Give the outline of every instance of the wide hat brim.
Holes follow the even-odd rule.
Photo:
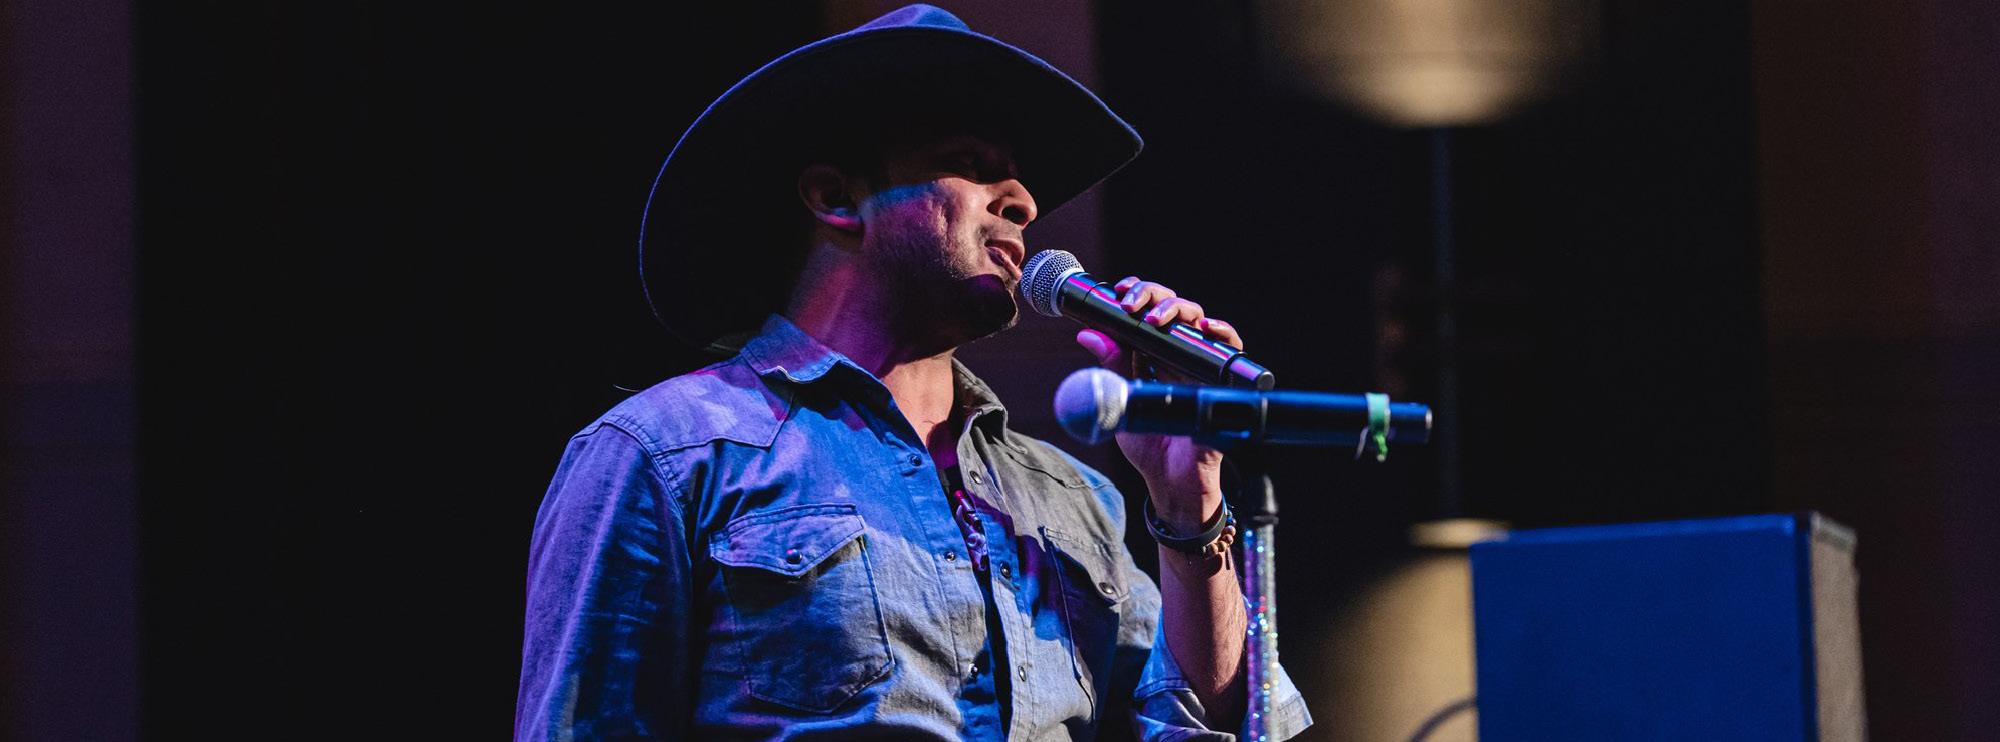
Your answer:
[[[718,338],[757,329],[766,315],[783,309],[802,246],[804,213],[795,188],[798,173],[838,137],[908,116],[965,123],[1006,138],[1014,150],[1019,176],[1045,215],[1128,163],[1144,145],[1136,132],[1087,89],[1046,62],[1015,47],[969,30],[959,19],[938,8],[914,4],[857,28],[796,49],[745,77],[708,107],[683,135],[658,173],[641,226],[641,280],[654,313],[675,337],[694,346],[717,348]]]

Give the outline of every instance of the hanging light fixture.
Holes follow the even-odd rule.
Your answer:
[[[1493,122],[1558,88],[1571,71],[1593,52],[1597,22],[1596,0],[1265,0],[1261,8],[1278,79],[1305,92],[1343,103],[1398,127],[1447,127]]]

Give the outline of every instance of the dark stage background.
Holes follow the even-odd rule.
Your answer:
[[[655,169],[685,125],[726,86],[779,53],[888,8],[882,3],[303,4],[16,0],[5,5],[5,220],[0,222],[0,423],[0,561],[4,559],[0,739],[497,738],[511,728],[528,528],[565,438],[628,393],[695,364],[652,324],[633,270],[637,220]],[[1148,153],[1057,222],[1029,233],[1031,246],[1074,249],[1099,276],[1139,273],[1175,286],[1236,323],[1286,387],[1438,396],[1432,305],[1441,291],[1460,306],[1460,464],[1461,504],[1442,505],[1437,451],[1403,447],[1383,466],[1307,451],[1278,456],[1288,658],[1311,654],[1313,616],[1335,610],[1412,552],[1405,528],[1451,511],[1532,526],[1816,509],[1858,529],[1870,724],[1877,740],[1984,739],[2000,726],[2000,579],[1993,532],[2000,432],[2000,137],[2000,10],[1971,0],[1929,0],[1892,9],[1863,1],[1608,2],[1595,19],[1598,49],[1567,90],[1505,122],[1450,132],[1459,281],[1437,286],[1431,256],[1435,132],[1397,129],[1271,84],[1251,4],[944,2],[971,22],[1079,73],[1148,138]],[[1048,391],[1086,356],[1065,346],[1063,325],[1039,321],[969,351],[1031,432],[1050,437]],[[1080,453],[1131,480],[1104,450]]]

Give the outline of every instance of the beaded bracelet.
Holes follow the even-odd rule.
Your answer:
[[[1144,517],[1151,535],[1158,543],[1172,550],[1193,556],[1202,557],[1224,554],[1234,542],[1237,531],[1235,519],[1226,502],[1222,502],[1221,509],[1201,533],[1188,537],[1177,537],[1170,534],[1165,523],[1157,516],[1150,498],[1146,498],[1144,506]]]

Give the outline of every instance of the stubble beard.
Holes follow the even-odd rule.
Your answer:
[[[959,238],[935,232],[923,235],[899,235],[884,263],[887,270],[884,279],[897,298],[895,315],[899,329],[918,337],[933,337],[937,343],[951,347],[999,333],[1017,324],[1019,313],[1014,294],[1018,284],[1009,274],[984,271],[989,261],[985,247],[968,237]]]

